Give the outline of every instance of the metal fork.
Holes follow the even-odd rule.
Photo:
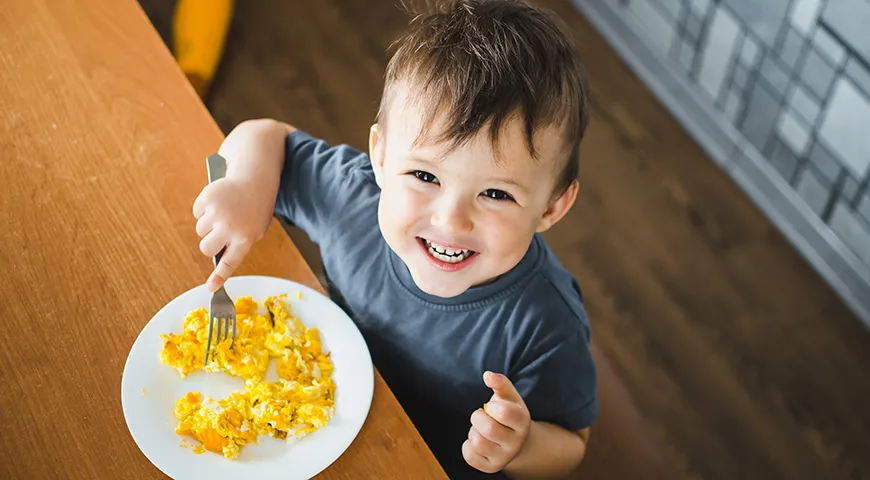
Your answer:
[[[236,313],[234,303],[223,286],[213,294],[209,308],[209,325],[204,367],[208,365],[209,354],[212,344],[214,326],[217,324],[217,330],[215,338],[215,346],[227,338],[231,338],[230,348],[233,347],[236,334]],[[225,176],[226,172],[226,160],[218,154],[214,154],[207,157],[207,166],[209,181],[211,183]],[[227,247],[223,247],[214,258],[214,266],[218,265]],[[230,331],[230,324],[232,329],[232,337],[229,337]]]

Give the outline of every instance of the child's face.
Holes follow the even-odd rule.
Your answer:
[[[577,193],[576,182],[561,197],[553,198],[553,190],[564,156],[564,142],[556,129],[548,129],[537,134],[534,142],[540,158],[532,158],[526,145],[523,128],[520,122],[512,120],[499,136],[498,157],[486,130],[466,144],[448,152],[448,145],[422,141],[413,146],[422,122],[422,112],[413,105],[406,105],[406,89],[398,88],[388,112],[388,132],[378,132],[378,125],[371,127],[370,152],[377,180],[382,191],[379,206],[379,225],[387,243],[405,263],[419,288],[427,293],[445,298],[458,295],[473,286],[490,282],[515,267],[527,251],[534,233],[546,230],[563,216],[573,203]],[[430,129],[437,137],[438,121]]]

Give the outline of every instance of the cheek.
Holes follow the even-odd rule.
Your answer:
[[[395,181],[382,190],[381,195],[379,219],[383,225],[387,225],[393,228],[406,228],[428,219],[428,205],[430,201],[429,197],[426,193],[410,188],[399,181]]]
[[[491,250],[506,259],[514,260],[517,256],[521,258],[527,249],[535,230],[535,224],[523,215],[505,211],[487,215],[487,220],[483,230],[491,232],[500,232],[496,235],[488,236]]]

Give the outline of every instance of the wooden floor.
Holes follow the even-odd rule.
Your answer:
[[[870,335],[829,288],[737,188],[696,145],[568,1],[540,1],[562,15],[578,38],[591,79],[593,120],[582,153],[582,190],[577,206],[547,237],[566,267],[578,277],[585,290],[601,377],[602,418],[595,427],[582,478],[801,479],[870,479]],[[390,1],[324,0],[300,2],[263,0],[238,3],[225,60],[207,105],[225,132],[243,119],[267,116],[287,121],[329,141],[364,148],[379,97],[387,47],[407,21]],[[140,0],[160,32],[168,39],[172,0]],[[296,233],[293,237],[316,267],[316,250]]]

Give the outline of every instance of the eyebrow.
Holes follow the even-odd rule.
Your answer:
[[[501,183],[515,187],[515,188],[525,192],[526,191],[526,187],[514,181],[509,179],[497,178],[493,178],[492,180],[497,183]]]
[[[422,163],[430,164],[433,165],[437,163],[434,161],[422,156],[416,155],[409,155],[407,158],[410,160]]]

